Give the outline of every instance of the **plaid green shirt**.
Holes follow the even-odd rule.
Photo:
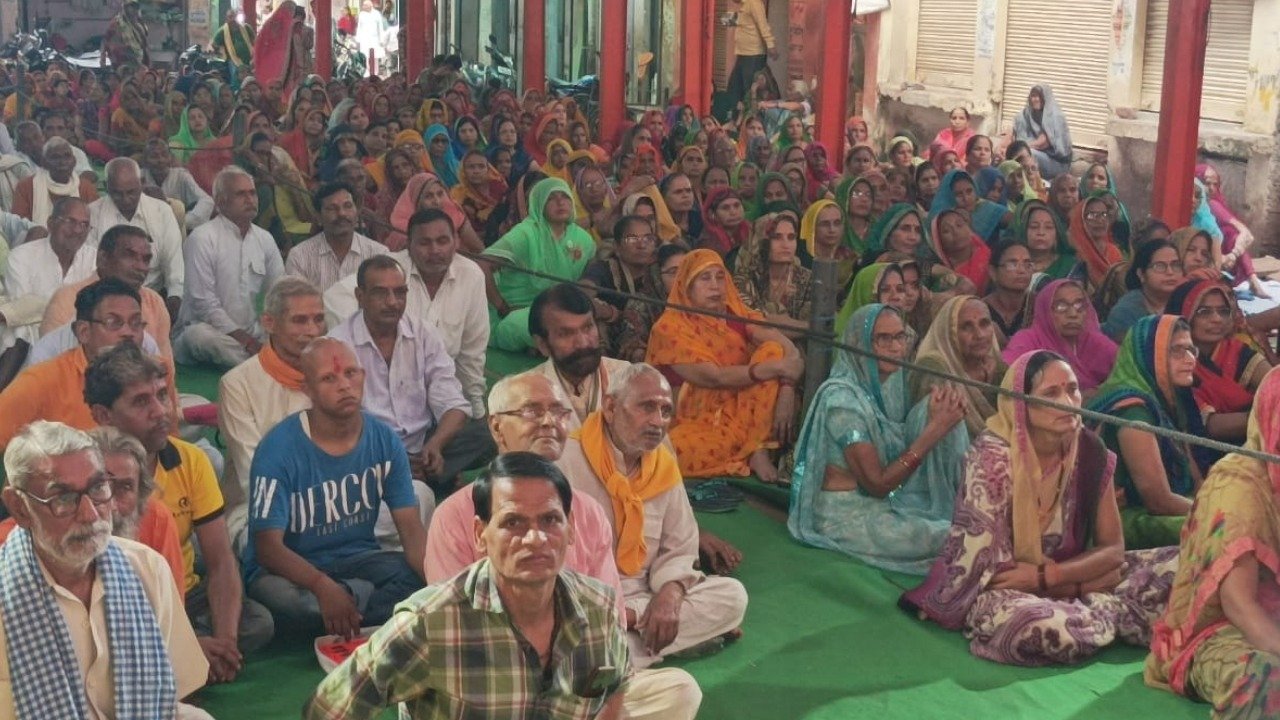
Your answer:
[[[357,720],[376,717],[382,709],[403,702],[415,720],[459,718],[563,719],[595,717],[612,694],[622,690],[630,673],[627,639],[621,628],[611,588],[565,569],[556,582],[557,623],[547,671],[540,666],[536,650],[519,634],[504,611],[489,560],[484,558],[447,582],[425,588],[398,605],[391,619],[320,684],[304,710],[305,720]]]

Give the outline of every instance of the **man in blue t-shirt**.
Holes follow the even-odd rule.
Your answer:
[[[322,623],[326,632],[351,638],[364,625],[380,625],[389,618],[394,605],[425,585],[422,573],[426,533],[418,511],[407,456],[402,443],[390,428],[361,410],[364,373],[352,349],[340,340],[322,337],[311,342],[300,356],[304,391],[311,400],[312,408],[285,418],[263,438],[251,463],[250,538],[242,557],[248,594],[271,610],[277,622],[314,629]],[[389,507],[405,552],[382,550],[374,536],[375,523],[383,502]]]

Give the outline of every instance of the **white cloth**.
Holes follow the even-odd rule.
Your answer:
[[[59,287],[84,280],[96,272],[97,245],[86,242],[78,249],[65,275],[47,237],[18,246],[10,253],[5,273],[5,287],[8,298],[2,310],[9,327],[14,329],[21,338],[33,344],[38,336],[38,326],[48,301]]]
[[[422,277],[409,257],[408,250],[390,253],[406,272],[409,289],[405,316],[421,319],[439,331],[447,352],[455,362],[456,375],[471,406],[471,417],[484,417],[487,389],[484,373],[490,329],[483,271],[474,261],[456,254],[436,294],[432,297]],[[354,296],[356,278],[352,274],[334,284],[323,295],[329,327],[334,327],[359,311]]]
[[[369,50],[374,50],[381,56],[384,43],[383,39],[387,25],[385,18],[380,11],[376,10],[361,11],[358,16],[355,38],[362,51],[367,54]]]
[[[161,188],[167,198],[180,202],[186,210],[186,223],[188,231],[193,230],[211,219],[215,210],[215,204],[213,198],[201,188],[187,169],[180,167],[172,167],[166,175],[163,183],[157,183],[149,170],[143,170],[143,185],[155,185]]]
[[[219,216],[191,233],[185,244],[185,295],[178,325],[180,329],[197,322],[206,324],[224,335],[242,329],[257,337],[263,338],[256,308],[256,298],[267,291],[283,273],[283,262],[274,239],[267,231],[253,225],[243,237],[237,227],[224,217]]]
[[[8,212],[12,210],[16,188],[22,180],[34,174],[34,166],[27,160],[14,154],[5,154],[0,157],[0,210]]]
[[[76,347],[80,344],[74,333],[73,324],[69,323],[40,337],[33,345],[24,363],[24,368],[48,360]],[[153,335],[148,331],[144,331],[140,348],[147,356],[158,357],[163,356]]]
[[[182,234],[173,211],[168,203],[142,194],[135,214],[130,218],[124,217],[110,197],[103,196],[89,204],[90,230],[88,239],[96,245],[107,230],[117,225],[130,225],[143,229],[147,234],[152,246],[152,260],[144,285],[168,297],[183,297],[185,272],[182,254]]]
[[[50,195],[65,197],[80,197],[80,178],[74,171],[68,183],[56,183],[45,168],[36,168],[33,179],[33,190],[32,221],[38,225],[45,226],[52,211],[52,203]]]
[[[391,254],[386,246],[358,233],[354,233],[349,251],[340,262],[327,240],[325,234],[321,232],[290,249],[285,265],[285,273],[301,275],[323,292],[342,278],[355,273],[363,261],[374,256]]]
[[[78,178],[82,173],[95,173],[86,153],[78,147],[72,145],[71,147],[74,158],[75,156],[76,164],[72,174]]]

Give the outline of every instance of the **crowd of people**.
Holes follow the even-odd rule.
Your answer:
[[[790,488],[789,530],[801,542],[924,579],[899,605],[969,638],[974,655],[1019,666],[1079,662],[1117,639],[1150,647],[1147,682],[1214,703],[1218,717],[1268,717],[1280,701],[1280,627],[1271,614],[1280,555],[1280,468],[1173,439],[1194,434],[1265,452],[1280,451],[1274,312],[1244,316],[1237,293],[1265,291],[1251,268],[1249,228],[1233,213],[1215,168],[1198,168],[1192,227],[1130,218],[1105,164],[1075,164],[1067,122],[1048,85],[1035,86],[1009,135],[978,135],[961,108],[930,143],[849,119],[842,154],[811,139],[810,106],[798,87],[783,97],[766,68],[751,75],[742,111],[724,123],[676,101],[601,139],[572,99],[471,87],[444,61],[421,74],[345,82],[308,75],[293,55],[294,6],[286,0],[256,37],[230,29],[222,41],[245,64],[234,78],[173,75],[128,62],[97,73],[57,65],[28,72],[0,126],[0,443],[7,475],[0,594],[0,714],[33,717],[201,717],[184,699],[204,684],[236,681],[248,656],[276,636],[373,635],[318,686],[305,718],[367,718],[398,702],[419,717],[516,706],[603,717],[694,718],[702,695],[692,676],[662,661],[711,654],[741,638],[748,590],[731,576],[743,553],[698,525],[693,502],[733,494],[702,479],[750,476]],[[815,263],[835,264],[840,308],[830,374],[801,414]],[[1141,426],[1082,423],[1079,414],[999,395],[997,387],[1186,434],[1153,434]],[[193,364],[222,370],[216,399],[178,394],[177,377]],[[543,364],[491,384],[484,374],[490,351],[540,356]]]

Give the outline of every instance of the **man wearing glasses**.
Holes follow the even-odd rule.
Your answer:
[[[15,435],[3,458],[9,485],[2,491],[3,502],[19,526],[0,550],[0,679],[0,716],[14,718],[113,717],[128,707],[131,716],[187,718],[208,718],[207,714],[178,702],[204,685],[208,670],[166,564],[158,553],[139,543],[111,536],[113,484],[104,471],[104,459],[91,436],[60,423],[36,421]]]
[[[90,361],[104,351],[121,343],[137,345],[142,341],[146,323],[142,315],[140,297],[137,290],[115,278],[96,282],[82,289],[76,296],[76,319],[72,327],[79,345],[46,361],[27,368],[0,394],[0,451],[4,451],[10,441],[24,425],[36,420],[53,420],[84,431],[97,425],[81,393],[86,369]]]

